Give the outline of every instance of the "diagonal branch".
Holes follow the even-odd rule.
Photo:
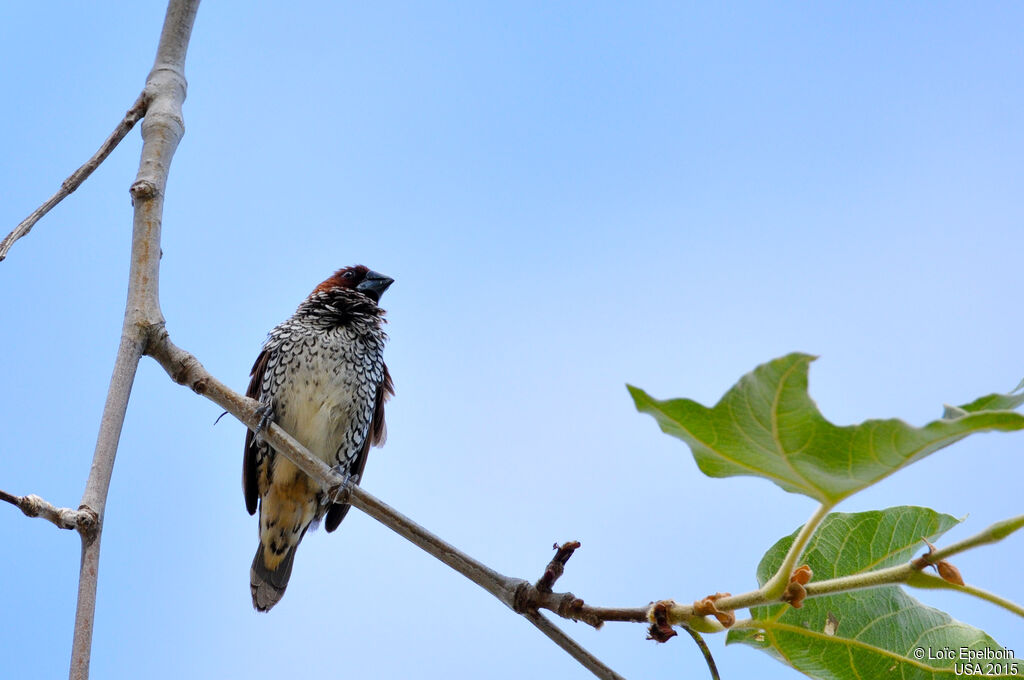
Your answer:
[[[148,91],[144,89],[130,109],[93,156],[61,183],[59,190],[20,223],[0,242],[0,261],[4,260],[13,243],[27,235],[38,221],[65,198],[75,191],[110,154],[140,119],[145,115],[148,104]]]
[[[261,432],[263,439],[331,494],[332,500],[351,504],[468,578],[525,618],[599,677],[609,679],[622,678],[536,611],[543,607],[567,618],[586,621],[598,627],[601,622],[593,612],[606,611],[621,617],[613,620],[646,620],[646,608],[628,610],[588,608],[570,593],[560,594],[542,592],[527,581],[502,575],[427,530],[335,472],[275,423],[271,423]],[[232,390],[207,371],[196,357],[172,343],[165,327],[154,328],[145,352],[156,360],[174,381],[209,399],[233,415],[251,430],[256,431],[261,417],[257,412],[259,403]],[[629,611],[630,619],[622,615]],[[567,602],[577,606],[566,606]]]
[[[608,680],[624,680],[624,678],[605,665],[574,640],[568,636],[559,628],[538,612],[534,611],[523,614],[529,621],[596,676]]]

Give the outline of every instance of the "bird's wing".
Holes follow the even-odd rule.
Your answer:
[[[386,438],[386,427],[384,413],[384,404],[394,393],[393,383],[385,363],[383,371],[383,378],[376,391],[373,413],[369,430],[367,435],[353,462],[350,473],[352,482],[358,484],[364,470],[368,456],[368,451],[371,445],[382,446]],[[332,532],[337,528],[349,509],[349,504],[335,504],[329,508],[324,522],[324,527],[327,532]]]
[[[384,364],[382,381],[377,390],[369,434],[370,444],[376,446],[382,446],[385,442],[387,433],[384,415],[384,404],[394,393],[393,382],[386,364]],[[363,446],[363,458],[368,447]],[[362,464],[359,467],[361,473]]]
[[[258,465],[260,460],[260,449],[267,445],[258,443],[252,430],[247,430],[245,439],[243,469],[243,487],[247,511],[251,515],[255,514],[259,497],[258,481],[259,475]],[[250,383],[246,392],[246,396],[262,402],[262,389],[263,377],[270,358],[270,352],[264,348],[257,358],[252,368]]]

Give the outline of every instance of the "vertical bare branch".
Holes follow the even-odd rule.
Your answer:
[[[159,247],[164,192],[171,160],[184,131],[181,108],[186,92],[184,61],[199,0],[170,0],[154,66],[150,73],[141,99],[148,103],[142,127],[143,145],[139,171],[131,190],[134,206],[133,238],[128,296],[121,339],[101,423],[93,460],[80,509],[94,514],[97,520],[91,531],[82,531],[82,552],[78,597],[70,673],[71,680],[87,680],[89,671],[103,515],[116,452],[135,373],[151,332],[163,323],[158,301]]]
[[[91,532],[81,532],[82,548],[79,583],[70,672],[71,680],[88,680],[99,564],[100,539],[102,530],[104,508],[115,456],[133,381],[144,344],[137,335],[141,329],[132,330],[125,324],[103,413],[92,465],[80,509],[93,512],[96,519]]]

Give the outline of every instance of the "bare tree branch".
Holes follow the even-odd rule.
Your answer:
[[[103,143],[94,155],[66,179],[62,183],[58,191],[20,223],[0,242],[0,261],[4,260],[13,243],[29,233],[35,224],[54,207],[78,188],[109,155],[134,126],[145,114],[148,103],[146,90],[144,90],[111,134]]]
[[[604,664],[541,614],[535,611],[523,615],[540,630],[596,676],[605,680],[624,680],[624,678]]]
[[[95,517],[87,511],[56,507],[37,495],[16,496],[0,489],[0,499],[17,507],[28,517],[40,517],[49,521],[61,529],[73,529],[86,528],[90,531],[95,522]]]
[[[159,249],[164,191],[172,157],[184,132],[181,109],[185,96],[184,60],[199,0],[170,0],[155,62],[138,103],[146,111],[142,128],[143,146],[138,175],[131,189],[134,206],[134,219],[129,287],[121,340],[102,417],[92,465],[81,503],[82,509],[93,513],[97,519],[94,531],[82,534],[82,554],[70,674],[71,680],[86,680],[89,673],[103,515],[116,452],[134,377],[151,329],[162,324],[158,295]]]
[[[271,423],[262,433],[264,440],[292,461],[316,482],[336,496],[338,501],[349,503],[386,525],[397,533],[476,583],[510,607],[514,607],[517,590],[528,582],[503,576],[425,529],[359,487],[345,484],[345,478],[335,472],[275,423]],[[162,328],[154,333],[146,352],[160,363],[173,380],[206,397],[232,414],[250,429],[256,432],[260,417],[256,410],[260,404],[232,390],[209,373],[195,357],[172,343],[166,330]]]
[[[348,503],[369,515],[436,558],[465,576],[527,619],[600,678],[621,678],[538,612],[538,608],[546,608],[562,616],[600,626],[599,612],[615,613],[616,618],[607,620],[646,620],[646,608],[626,610],[589,608],[571,593],[558,594],[541,591],[527,581],[502,575],[427,530],[335,472],[275,423],[271,423],[262,433],[263,438],[329,492],[335,501]],[[152,334],[146,353],[154,358],[175,382],[186,386],[225,409],[253,431],[257,430],[260,418],[257,410],[259,403],[232,390],[209,373],[193,355],[173,344],[165,328],[161,327]]]

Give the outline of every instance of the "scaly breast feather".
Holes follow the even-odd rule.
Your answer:
[[[284,408],[279,424],[293,435],[315,455],[328,464],[333,464],[335,454],[349,425],[356,396],[355,384],[345,379],[346,370],[337,364],[329,365],[323,360],[305,363],[293,367],[293,373],[286,382],[279,398]]]

